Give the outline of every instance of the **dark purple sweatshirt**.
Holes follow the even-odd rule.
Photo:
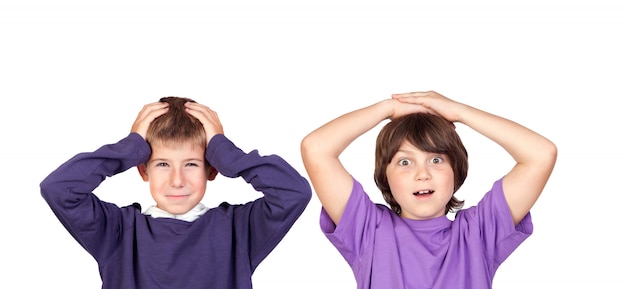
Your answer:
[[[265,196],[242,205],[222,204],[210,210],[193,222],[143,215],[138,204],[122,207],[100,200],[93,192],[105,179],[147,161],[150,155],[150,147],[140,135],[132,133],[117,143],[103,146],[94,152],[78,154],[63,164],[41,182],[41,193],[54,213],[69,232],[97,261],[102,281],[102,288],[171,288],[175,289],[194,288],[252,288],[251,277],[257,266],[278,244],[303,212],[311,197],[311,188],[307,180],[285,161],[277,155],[262,156],[255,150],[246,154],[223,135],[217,135],[212,138],[206,150],[206,159],[224,176],[232,178],[241,177]]]

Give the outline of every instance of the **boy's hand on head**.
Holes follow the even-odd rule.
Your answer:
[[[198,119],[202,123],[205,130],[207,141],[207,146],[212,137],[217,134],[224,134],[223,127],[216,112],[212,110],[206,106],[198,103],[192,102],[185,103],[186,111],[191,115]]]
[[[406,104],[412,104],[422,106],[429,113],[441,116],[451,122],[458,121],[458,113],[456,112],[460,106],[458,102],[452,100],[434,91],[426,91],[422,92],[413,92],[398,94],[393,94],[392,98]]]
[[[158,102],[154,103],[146,104],[139,113],[135,121],[132,126],[131,131],[140,134],[145,140],[147,133],[147,131],[151,122],[158,117],[164,114],[168,111],[169,104],[165,102]]]
[[[402,102],[397,99],[391,99],[392,105],[392,110],[390,113],[389,119],[393,120],[405,115],[422,112],[429,113],[433,113],[432,111],[425,107],[421,105],[417,104]]]

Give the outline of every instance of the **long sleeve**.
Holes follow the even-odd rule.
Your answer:
[[[248,245],[251,265],[253,269],[275,248],[302,213],[308,204],[312,194],[311,188],[307,180],[282,158],[276,155],[260,156],[257,150],[246,153],[239,149],[223,135],[216,135],[211,139],[207,151],[207,160],[223,175],[230,178],[241,177],[253,186],[255,190],[262,192],[264,196],[244,206],[240,206],[235,213],[236,234],[238,238],[247,238],[246,242],[238,239],[239,244]]]
[[[124,228],[119,207],[113,204],[101,201],[93,192],[106,178],[122,172],[147,160],[150,154],[150,148],[139,134],[132,133],[117,143],[105,145],[93,152],[79,153],[61,165],[44,179],[40,185],[42,195],[60,221],[75,239],[89,252],[97,259],[107,256],[115,249],[115,241]],[[109,247],[104,247],[104,243]]]

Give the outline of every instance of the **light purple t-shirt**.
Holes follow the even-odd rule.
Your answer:
[[[492,188],[477,205],[459,211],[453,222],[444,216],[429,220],[413,220],[400,217],[385,205],[373,203],[363,189],[362,185],[355,179],[352,192],[338,226],[333,223],[326,211],[322,209],[320,220],[321,229],[350,265],[353,271],[359,289],[372,288],[378,289],[457,288],[470,288],[483,289],[492,288],[492,282],[497,268],[532,232],[533,228],[530,213],[515,227],[502,190],[502,179],[494,183]]]

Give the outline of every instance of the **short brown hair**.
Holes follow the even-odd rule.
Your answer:
[[[454,174],[454,193],[459,189],[467,177],[468,165],[468,154],[462,142],[453,125],[442,117],[426,113],[413,113],[393,120],[385,125],[379,133],[376,141],[375,156],[375,167],[374,178],[377,186],[381,191],[385,200],[390,206],[393,211],[399,215],[401,214],[401,208],[391,193],[386,172],[387,167],[399,149],[403,141],[406,140],[419,149],[428,152],[445,154],[449,157]],[[453,196],[446,206],[446,213],[453,212],[463,207],[464,202]]]
[[[167,102],[169,105],[168,111],[164,114],[158,117],[152,121],[147,131],[146,140],[151,145],[157,143],[163,145],[169,146],[187,143],[192,143],[200,145],[203,147],[206,145],[206,134],[203,125],[198,119],[186,112],[184,104],[187,102],[196,102],[188,98],[172,96],[160,98],[159,102]]]

